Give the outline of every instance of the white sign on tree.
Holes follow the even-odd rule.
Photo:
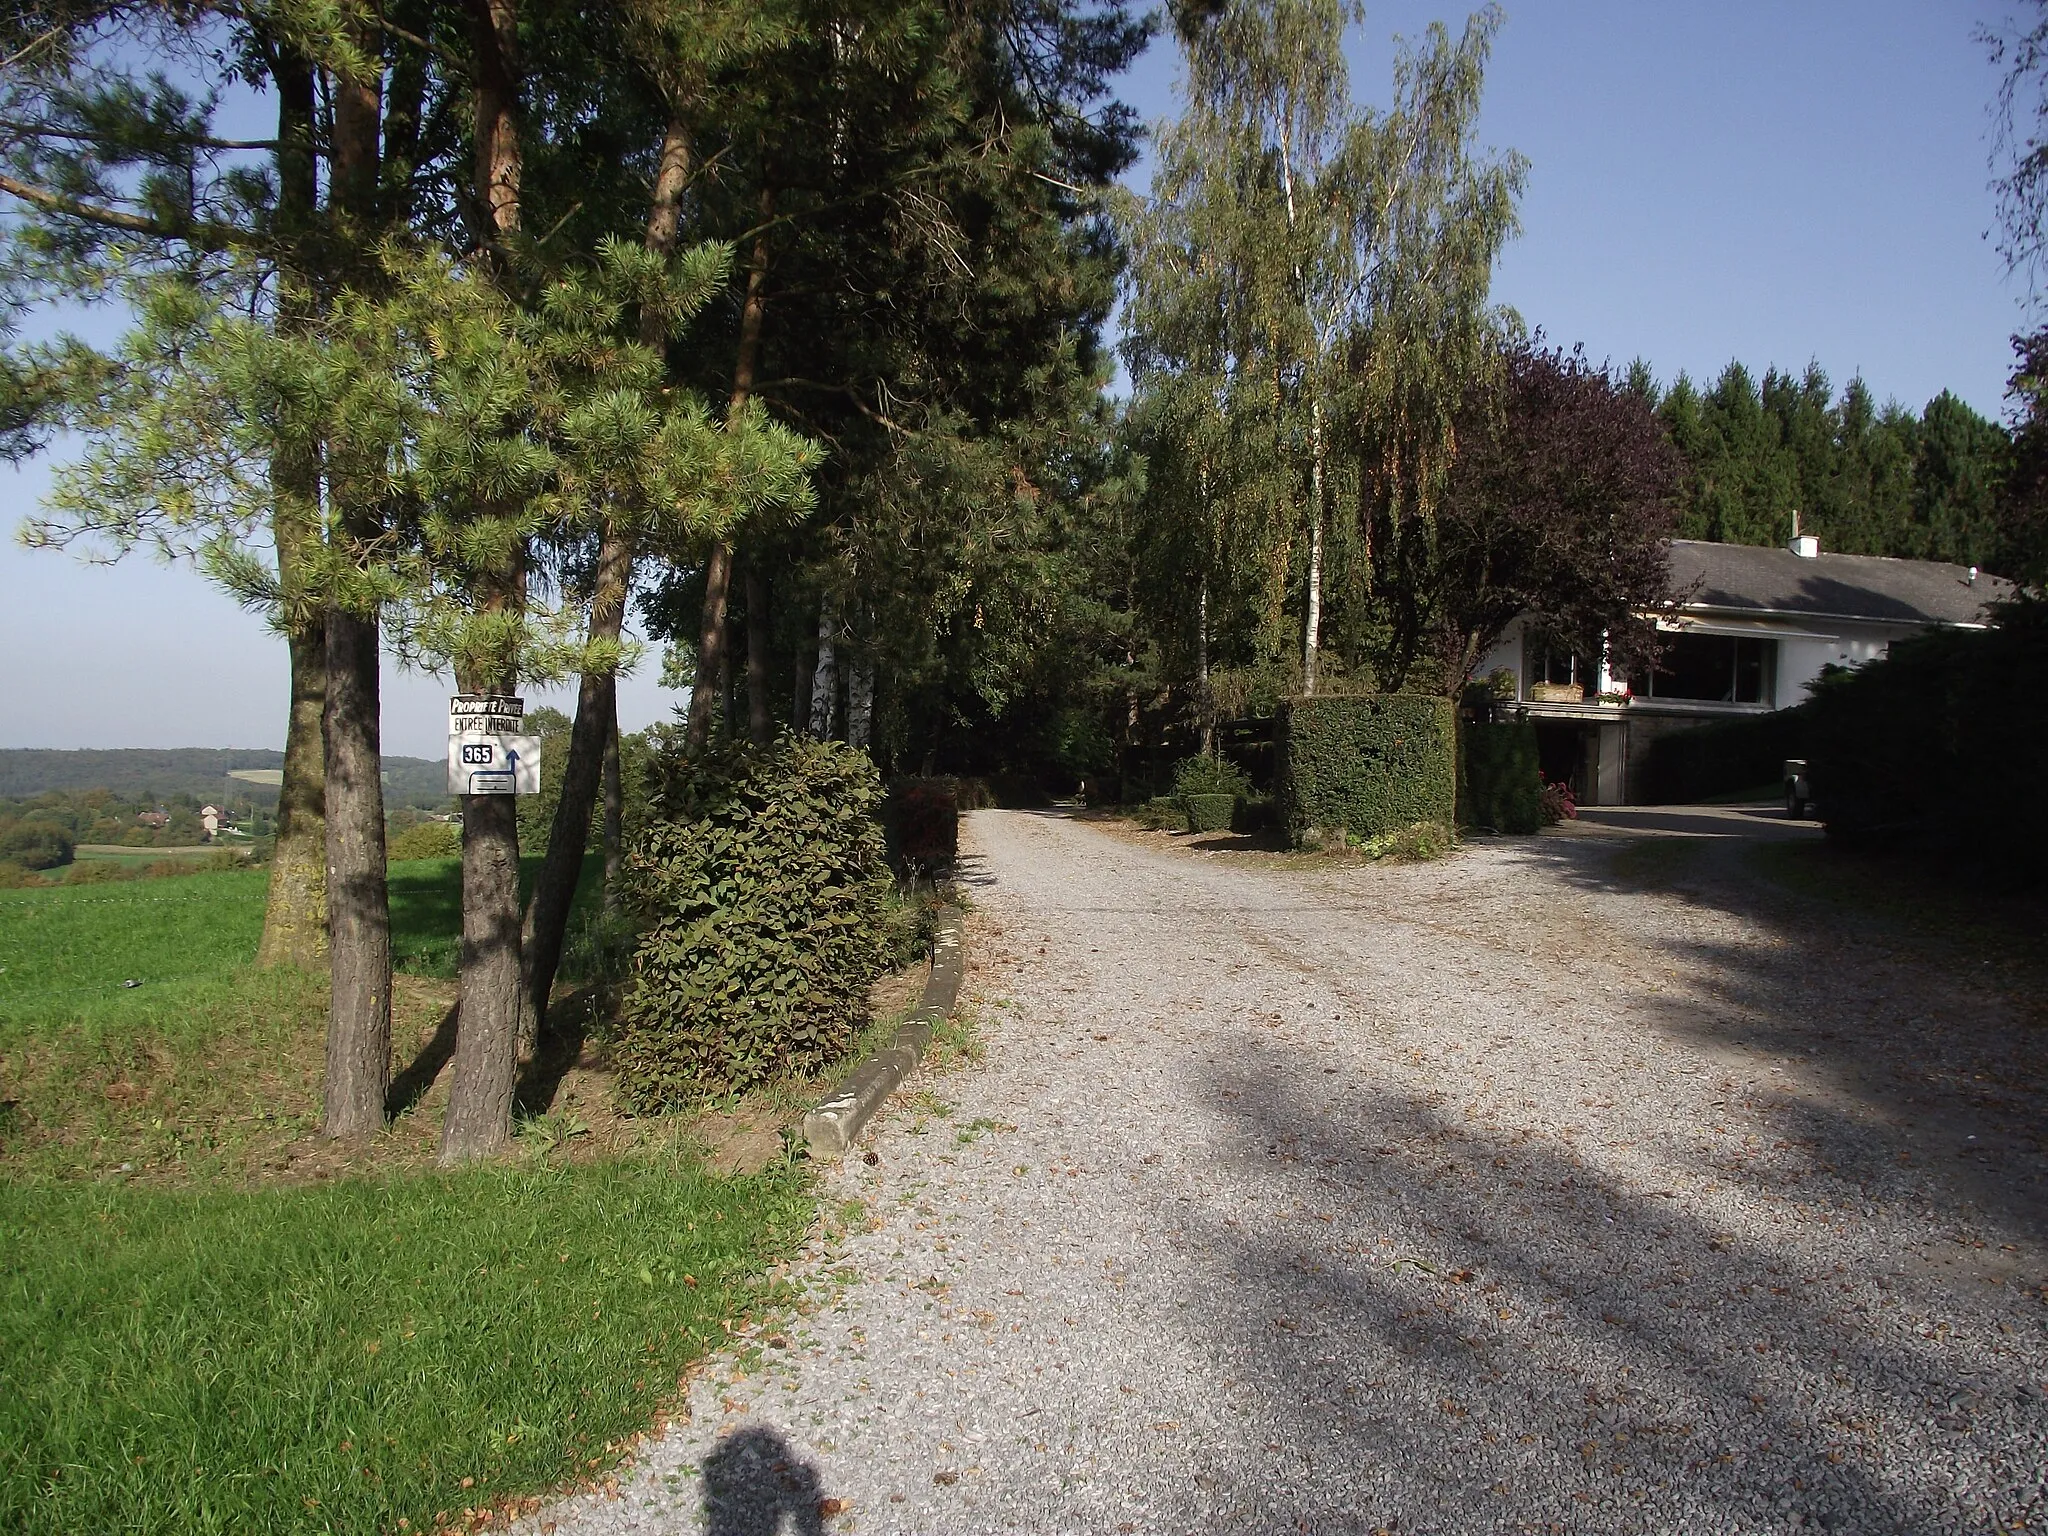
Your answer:
[[[461,795],[508,794],[538,794],[540,790],[540,739],[535,736],[519,734],[524,707],[522,698],[499,695],[460,695],[451,698],[449,718],[449,791]]]

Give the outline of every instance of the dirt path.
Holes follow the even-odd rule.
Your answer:
[[[730,1350],[692,1393],[692,1419],[653,1448],[619,1494],[558,1504],[537,1521],[568,1531],[1492,1531],[1924,1533],[2048,1528],[2048,1256],[2043,1246],[2041,1018],[1992,985],[1741,891],[1724,855],[1687,865],[1615,831],[1478,845],[1432,866],[1317,869],[1147,847],[1057,814],[978,813],[967,834],[984,1067],[926,1080],[871,1140],[880,1160],[834,1174],[832,1200],[861,1202],[865,1230],[822,1249],[809,1270],[816,1308],[751,1367]],[[1626,878],[1655,866],[1660,890]]]

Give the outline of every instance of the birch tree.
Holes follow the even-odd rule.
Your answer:
[[[1346,541],[1362,548],[1342,597],[1359,632],[1390,633],[1388,607],[1402,602],[1400,558],[1414,529],[1423,541],[1456,444],[1455,416],[1520,323],[1489,300],[1492,266],[1515,225],[1515,204],[1526,168],[1519,155],[1482,155],[1472,143],[1487,54],[1501,16],[1491,7],[1473,17],[1459,40],[1433,25],[1420,45],[1396,50],[1390,106],[1373,110],[1352,102],[1343,45],[1363,12],[1337,0],[1236,0],[1222,5],[1185,5],[1175,15],[1187,73],[1187,110],[1164,131],[1152,199],[1136,222],[1129,356],[1138,389],[1170,400],[1148,419],[1182,423],[1177,450],[1193,464],[1151,474],[1153,493],[1199,504],[1198,519],[1214,527],[1219,505],[1237,506],[1230,558],[1268,574],[1268,623],[1290,606],[1299,631],[1295,685],[1311,694],[1321,684],[1329,607],[1333,499],[1341,488],[1359,507]],[[1193,572],[1203,593],[1216,585],[1212,553]],[[1355,661],[1389,660],[1384,647]]]

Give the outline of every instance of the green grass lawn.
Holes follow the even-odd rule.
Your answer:
[[[394,964],[401,970],[424,976],[454,979],[458,972],[461,911],[460,858],[404,861],[390,865],[387,878],[392,913]],[[580,928],[593,912],[602,878],[602,855],[587,854],[570,920],[570,938],[565,953],[565,965],[573,971]],[[539,857],[525,857],[521,869],[522,900],[529,893],[540,864]]]
[[[0,1051],[7,1051],[25,1035],[45,1035],[65,1027],[178,1030],[210,1005],[241,995],[261,930],[267,873],[253,869],[117,883],[0,890]]]
[[[317,1125],[325,978],[253,969],[265,874],[233,871],[102,885],[0,891],[0,1530],[174,1532],[390,1531],[559,1484],[614,1458],[621,1438],[646,1426],[687,1365],[722,1335],[724,1319],[772,1299],[762,1276],[799,1239],[815,1209],[804,1173],[788,1165],[748,1178],[714,1178],[690,1156],[660,1149],[573,1163],[529,1143],[505,1166],[442,1176],[419,1162],[398,1130],[383,1173],[278,1183],[248,1148],[305,1141]],[[392,867],[394,946],[404,968],[430,977],[454,974],[459,880],[455,860]],[[445,1006],[446,981],[422,981],[435,1014]]]
[[[295,1188],[144,1190],[90,1184],[0,1187],[0,1529],[21,1532],[381,1532],[545,1487],[613,1459],[617,1440],[643,1428],[684,1367],[722,1336],[721,1320],[764,1300],[763,1262],[794,1244],[813,1210],[800,1175],[787,1168],[746,1179],[715,1179],[686,1164],[654,1161],[569,1168],[533,1166]]]

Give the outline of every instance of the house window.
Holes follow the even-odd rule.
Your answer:
[[[1592,693],[1597,685],[1597,673],[1592,663],[1567,649],[1551,646],[1532,638],[1525,643],[1524,678],[1527,684],[1577,685]]]
[[[1635,691],[1650,698],[1746,704],[1770,704],[1774,696],[1776,640],[1685,632],[1667,639],[1660,659],[1648,678],[1637,681]]]

